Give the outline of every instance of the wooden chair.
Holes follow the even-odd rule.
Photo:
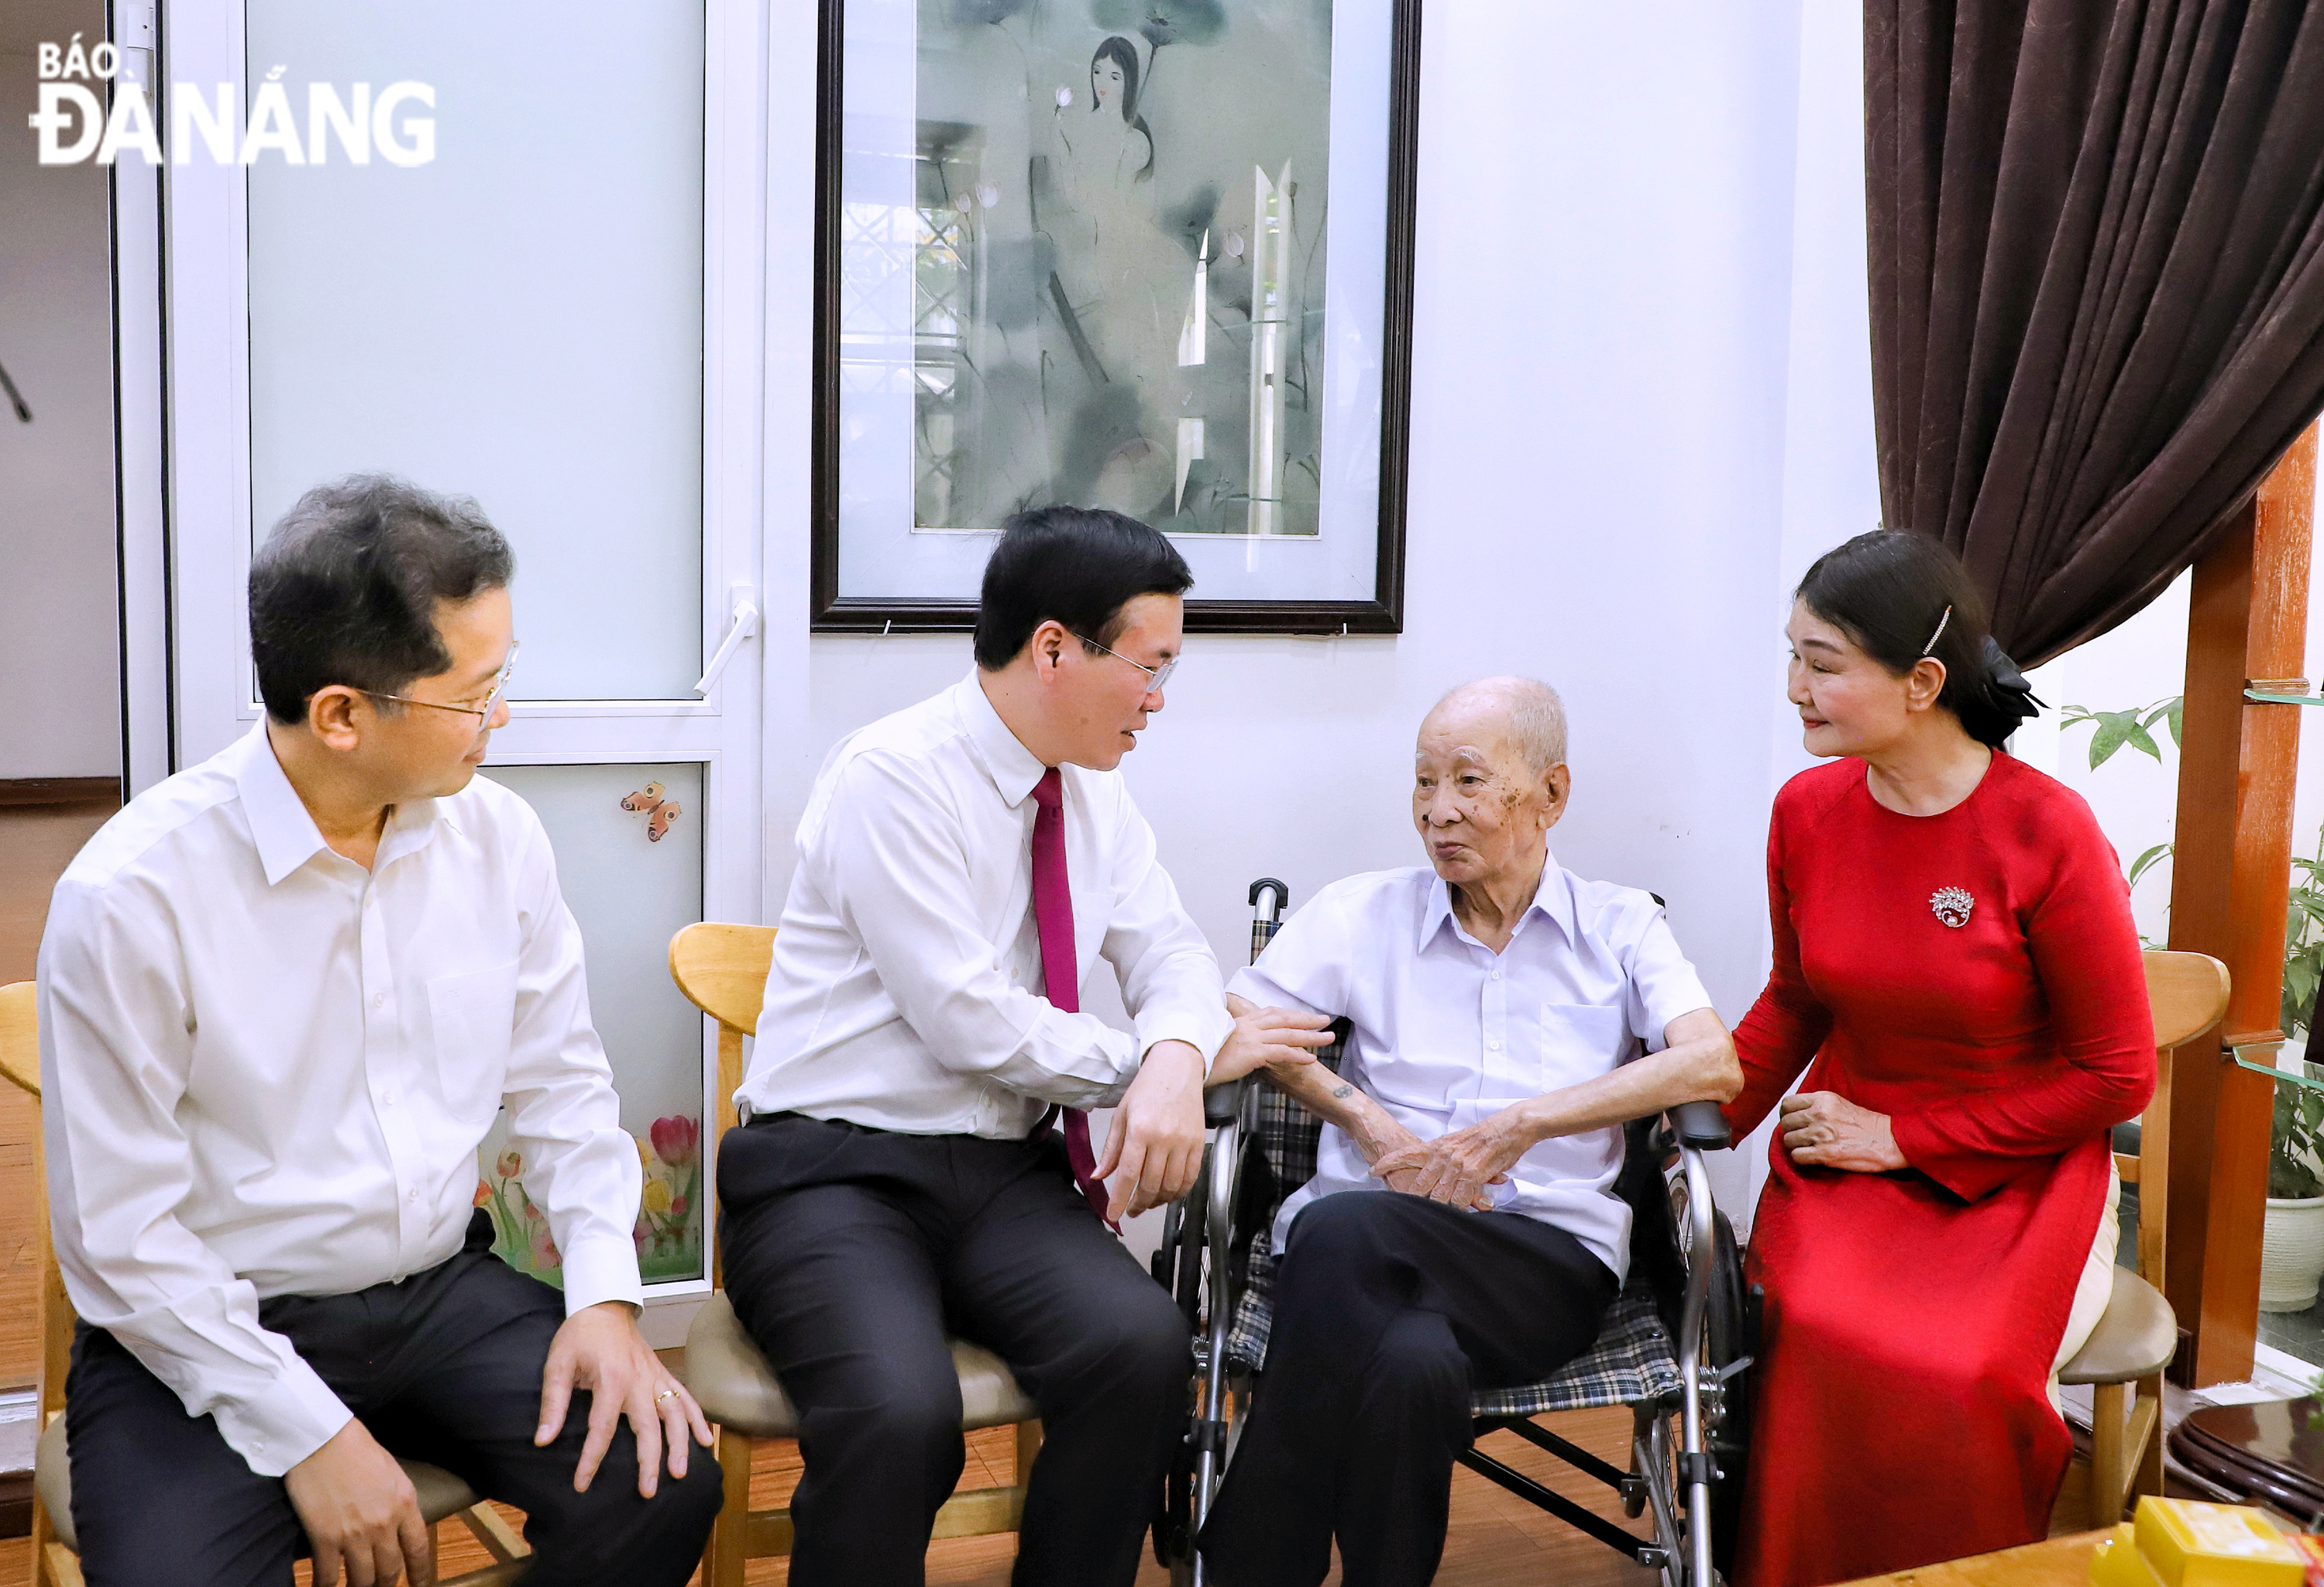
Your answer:
[[[2158,1047],[2158,1085],[2142,1121],[2138,1153],[2115,1155],[2121,1182],[2139,1186],[2137,1270],[2116,1267],[2109,1304],[2089,1339],[2058,1374],[2062,1384],[2093,1386],[2093,1427],[2088,1527],[2109,1527],[2118,1522],[2132,1493],[2162,1495],[2163,1443],[2162,1376],[2177,1346],[2176,1317],[2163,1294],[2172,1049],[2209,1031],[2224,1015],[2229,996],[2229,974],[2221,962],[2197,953],[2149,951],[2144,955],[2148,995]]]
[[[689,1327],[684,1370],[688,1388],[717,1430],[725,1498],[704,1555],[704,1587],[741,1587],[745,1560],[789,1554],[794,1529],[788,1509],[749,1509],[753,1438],[795,1438],[799,1429],[796,1412],[756,1344],[739,1322],[723,1291],[715,1291]],[[700,922],[679,930],[669,946],[670,973],[682,993],[719,1024],[716,1130],[719,1138],[736,1122],[732,1097],[742,1080],[742,1043],[756,1030],[772,952],[774,927]],[[1031,1466],[1041,1443],[1038,1412],[997,1355],[957,1339],[951,1347],[963,1396],[963,1431],[1013,1424],[1016,1428],[1014,1481],[1010,1485],[956,1493],[941,1507],[932,1533],[937,1538],[1017,1531]]]
[[[39,1349],[38,1426],[31,1536],[32,1587],[80,1587],[82,1583],[70,1501],[70,1481],[64,1399],[76,1317],[63,1285],[51,1241],[44,1168],[37,1144],[33,1156],[35,1237],[39,1254],[36,1328]],[[496,1587],[521,1581],[529,1568],[530,1546],[480,1496],[453,1474],[433,1466],[409,1461],[400,1462],[411,1481],[433,1539],[437,1523],[457,1515],[497,1563],[441,1583],[441,1587]],[[24,982],[0,987],[0,1073],[39,1102],[41,1094],[35,983]]]

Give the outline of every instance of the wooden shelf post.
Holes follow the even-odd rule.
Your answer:
[[[2293,679],[2302,675],[2319,432],[2312,425],[2270,475],[2226,534],[2192,570],[2169,946],[2209,954],[2228,964],[2232,1001],[2220,1028],[2173,1056],[2165,1288],[2185,1338],[2172,1376],[2194,1387],[2247,1379],[2254,1365],[2262,1231],[2274,1085],[2265,1077],[2228,1065],[2219,1047],[2277,1041],[2301,706],[2247,701],[2243,692],[2255,680]]]

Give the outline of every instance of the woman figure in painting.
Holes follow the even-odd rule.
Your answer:
[[[1999,748],[2034,705],[2021,676],[1987,635],[1984,606],[1955,558],[1922,536],[1878,531],[1846,542],[1809,569],[1789,619],[1789,689],[1810,752],[1833,759],[1787,782],[1775,802],[1767,855],[1775,955],[1770,982],[1734,1035],[1746,1089],[1725,1111],[1738,1136],[1781,1103],[1781,1123],[1749,1244],[1749,1274],[1766,1289],[1766,1333],[1736,1575],[1739,1587],[1811,1587],[2042,1539],[2071,1446],[2050,1392],[2054,1370],[2082,1345],[2105,1308],[2116,1242],[2110,1128],[2143,1109],[2156,1078],[2141,952],[2116,857],[2082,799]],[[1932,1460],[1946,1464],[1946,1500],[1932,1504],[1925,1481]]]
[[[1173,464],[1163,433],[1177,397],[1176,342],[1191,292],[1194,262],[1155,224],[1155,135],[1138,106],[1141,69],[1138,47],[1118,34],[1102,40],[1090,59],[1088,113],[1074,113],[1071,90],[1060,89],[1051,125],[1059,189],[1071,212],[1047,228],[1056,242],[1068,339],[1093,390],[1068,432],[1068,455],[1058,459],[1057,482],[1064,494],[1122,511],[1147,514],[1167,493]]]

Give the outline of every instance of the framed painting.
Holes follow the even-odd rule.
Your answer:
[[[1113,508],[1166,531],[1195,572],[1186,626],[1195,632],[1397,632],[1401,625],[1420,0],[823,0],[820,41],[815,350],[812,623],[818,632],[969,628],[991,541],[1013,512],[1052,504]]]

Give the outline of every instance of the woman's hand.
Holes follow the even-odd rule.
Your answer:
[[[1371,1173],[1397,1190],[1477,1211],[1490,1210],[1493,1203],[1486,1187],[1507,1181],[1508,1169],[1537,1140],[1514,1109],[1505,1109],[1471,1126],[1385,1153],[1372,1163]]]
[[[1895,1171],[1910,1167],[1894,1142],[1890,1116],[1861,1108],[1832,1092],[1812,1092],[1786,1096],[1781,1100],[1779,1123],[1783,1145],[1795,1164],[1869,1173]]]

